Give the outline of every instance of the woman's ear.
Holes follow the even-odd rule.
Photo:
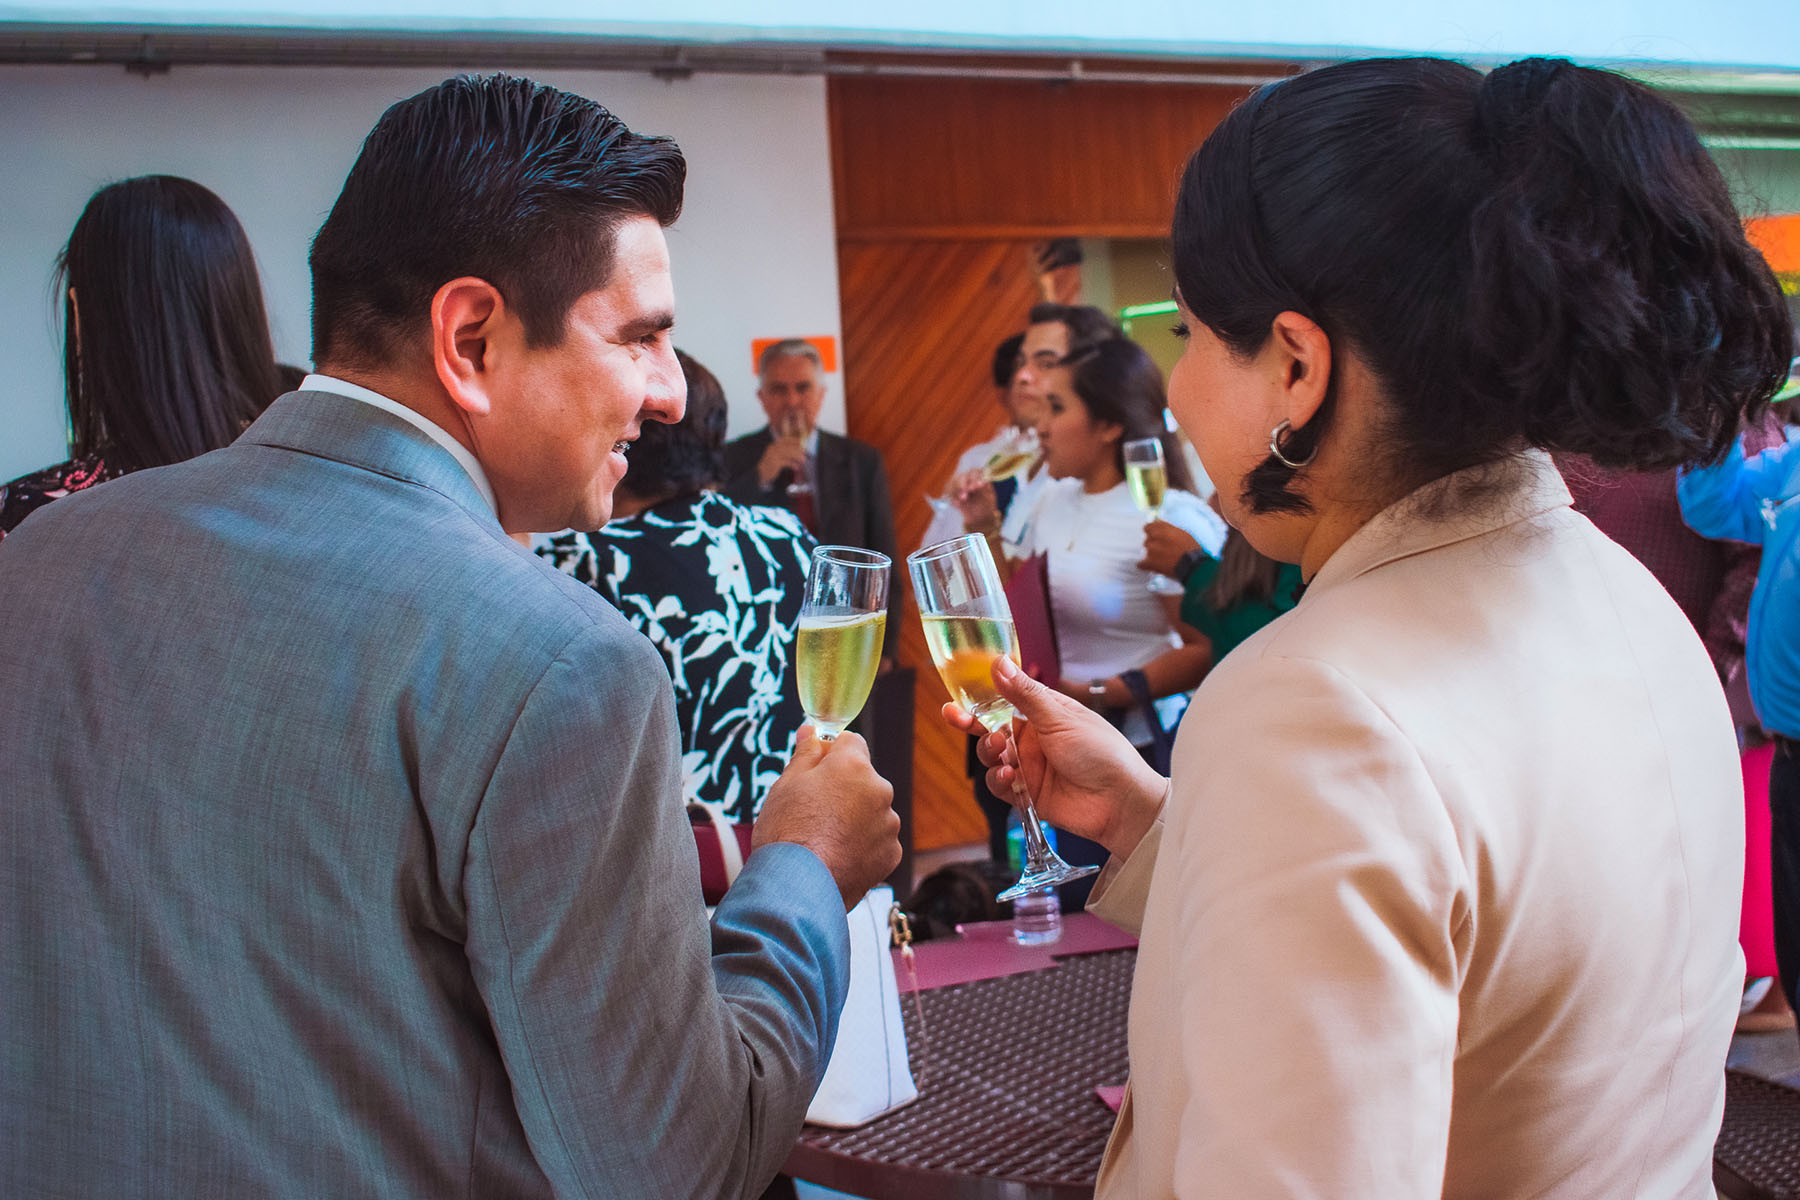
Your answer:
[[[1272,368],[1279,372],[1281,414],[1293,430],[1303,429],[1316,415],[1328,392],[1334,363],[1330,338],[1316,322],[1296,312],[1283,311],[1274,318],[1271,329]]]

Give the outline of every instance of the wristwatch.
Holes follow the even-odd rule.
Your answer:
[[[1176,581],[1184,585],[1197,567],[1202,559],[1208,556],[1205,550],[1196,547],[1183,553],[1176,563],[1172,576]]]

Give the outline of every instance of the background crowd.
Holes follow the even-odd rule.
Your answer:
[[[854,733],[828,750],[802,736],[792,654],[811,552],[828,543],[898,554],[887,474],[875,448],[818,427],[827,374],[813,343],[781,338],[756,363],[765,428],[731,441],[718,377],[672,345],[664,229],[679,213],[684,164],[672,143],[632,133],[592,101],[500,76],[452,81],[394,107],[370,137],[314,247],[316,368],[307,376],[274,362],[253,256],[231,211],[198,183],[152,175],[96,192],[59,259],[71,457],[0,487],[0,693],[17,698],[0,750],[16,771],[0,1002],[36,1048],[7,1073],[6,1112],[47,1094],[0,1179],[264,1184],[432,1191],[453,1176],[520,1194],[609,1180],[616,1194],[758,1194],[779,1164],[830,1047],[848,963],[840,912],[898,859],[889,793]],[[926,537],[981,536],[1006,574],[1040,570],[1059,671],[997,674],[1029,730],[1009,754],[956,709],[995,859],[1006,855],[1007,784],[1025,777],[1071,862],[1103,865],[1093,904],[1143,938],[1132,1028],[1133,1092],[1100,1185],[1105,1195],[1173,1195],[1201,1181],[1246,1196],[1304,1178],[1317,1194],[1474,1195],[1497,1176],[1532,1194],[1646,1178],[1676,1196],[1708,1168],[1724,1047],[1756,976],[1780,977],[1765,1012],[1790,1023],[1800,970],[1800,436],[1785,418],[1793,322],[1691,129],[1667,103],[1620,77],[1541,59],[1491,72],[1422,58],[1346,63],[1253,94],[1194,155],[1175,218],[1172,271],[1188,348],[1170,380],[1110,316],[1063,293],[1030,309],[992,355],[1000,428],[958,458]],[[754,825],[757,853],[708,928],[692,896],[688,806]],[[1738,887],[1743,782],[1768,794],[1770,899]],[[329,1160],[234,1144],[242,1128],[300,1114]],[[1148,508],[1129,485],[1127,443],[1157,445],[1168,489]],[[172,1159],[101,1144],[145,1120],[182,1134]],[[635,1103],[645,1069],[670,1072],[682,1115]],[[1641,1034],[1624,1046],[1604,995],[1632,994]],[[196,1016],[195,994],[249,965],[228,1002]],[[466,147],[484,146],[506,186],[461,171]],[[400,1152],[387,1143],[395,1094],[414,1122]],[[608,248],[563,262],[600,214]],[[1768,964],[1749,933],[1760,907],[1772,925]],[[1304,1057],[1310,1084],[1270,1069]]]

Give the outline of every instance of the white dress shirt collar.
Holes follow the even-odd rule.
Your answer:
[[[438,425],[412,409],[368,388],[331,376],[320,374],[308,374],[297,390],[325,392],[360,401],[389,413],[413,425],[448,451],[465,470],[491,510],[497,514],[497,499],[480,463],[470,451]]]

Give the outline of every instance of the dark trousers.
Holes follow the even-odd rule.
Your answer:
[[[1770,838],[1774,941],[1780,984],[1791,1007],[1800,1012],[1800,741],[1780,737],[1772,762],[1769,792],[1771,815]]]

